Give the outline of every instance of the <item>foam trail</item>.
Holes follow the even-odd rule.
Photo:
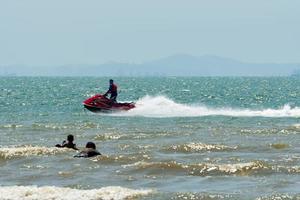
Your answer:
[[[104,187],[99,189],[83,190],[51,186],[38,187],[36,186],[2,186],[0,189],[1,196],[0,199],[11,200],[17,200],[21,199],[28,200],[46,200],[50,199],[57,200],[70,200],[75,199],[79,200],[83,199],[98,200],[96,199],[111,200],[117,200],[134,198],[134,197],[147,195],[153,191],[149,190],[136,190],[115,186]]]
[[[300,108],[298,107],[292,108],[288,105],[284,105],[281,109],[268,109],[256,110],[244,109],[222,108],[210,108],[206,106],[189,105],[177,103],[167,97],[161,96],[151,97],[153,96],[146,96],[136,101],[136,108],[133,109],[126,112],[118,113],[115,115],[122,116],[133,116],[156,117],[187,117],[210,116],[223,116],[246,117],[300,117]]]

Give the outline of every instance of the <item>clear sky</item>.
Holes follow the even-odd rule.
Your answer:
[[[147,0],[48,0],[0,0],[0,65],[11,65],[15,64],[32,65],[97,64],[110,61],[123,62],[142,62],[175,54],[188,54],[199,56],[208,54],[232,58],[247,62],[295,62],[300,63],[300,0]]]

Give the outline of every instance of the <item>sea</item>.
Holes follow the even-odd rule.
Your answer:
[[[0,77],[0,200],[11,200],[102,199],[106,200],[115,199],[182,199],[186,200],[205,199],[254,199],[261,200],[274,199],[279,200],[300,199],[300,77],[295,77]],[[93,113],[83,108],[82,102],[97,93],[104,93],[108,88],[108,82],[110,78],[114,79],[119,89],[118,102],[136,102],[136,108],[128,111],[112,113]],[[74,158],[78,151],[62,148],[56,148],[55,144],[61,144],[69,134],[73,134],[78,148],[84,149],[86,142],[93,141],[102,155],[90,158]]]

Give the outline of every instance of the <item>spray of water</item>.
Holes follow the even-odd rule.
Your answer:
[[[119,116],[135,116],[154,117],[158,117],[162,118],[167,117],[188,117],[211,116],[223,116],[246,117],[300,117],[300,108],[296,107],[292,109],[288,104],[279,109],[265,109],[257,110],[245,109],[223,108],[211,108],[204,105],[189,105],[177,103],[174,101],[164,96],[146,96],[136,101],[136,108],[129,111],[116,114]]]

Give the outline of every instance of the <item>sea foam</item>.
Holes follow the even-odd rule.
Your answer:
[[[209,144],[197,143],[191,142],[193,143],[182,144],[176,145],[172,145],[172,146],[167,148],[168,151],[181,152],[191,152],[208,151],[224,151],[233,150],[237,149],[237,146],[232,147],[223,145],[213,144]]]
[[[20,146],[18,147],[6,147],[0,148],[0,158],[9,159],[17,157],[24,157],[40,155],[54,155],[58,153],[61,153],[66,152],[71,150],[67,148],[45,147],[33,146]]]
[[[178,103],[164,96],[146,96],[136,101],[136,108],[132,109],[127,112],[118,113],[115,115],[130,116],[158,117],[187,117],[210,116],[223,116],[246,117],[300,117],[300,107],[295,107],[293,108],[287,104],[281,108],[277,109],[272,109],[270,108],[258,110],[245,109],[231,108],[211,108],[204,105],[190,105]]]
[[[2,186],[0,188],[1,200],[17,200],[21,199],[26,200],[50,200],[48,199],[57,200],[71,200],[75,199],[79,200],[83,199],[96,200],[100,199],[105,200],[113,200],[130,199],[138,196],[142,196],[150,194],[153,190],[137,190],[125,188],[117,186],[113,186],[105,187],[98,189],[85,190],[66,188],[62,187],[48,186],[41,187],[33,186]]]

